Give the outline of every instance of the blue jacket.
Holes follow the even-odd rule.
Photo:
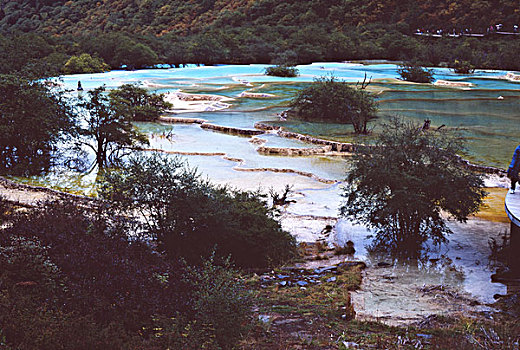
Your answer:
[[[511,163],[509,167],[512,170],[516,170],[517,172],[520,168],[520,145],[518,146],[517,146],[514,152]]]

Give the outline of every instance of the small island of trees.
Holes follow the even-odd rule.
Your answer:
[[[369,120],[376,117],[377,106],[375,100],[366,89],[366,76],[364,82],[359,86],[352,87],[351,85],[332,76],[318,78],[308,87],[299,92],[295,99],[291,102],[291,113],[304,120],[323,121],[338,123],[352,124],[354,128],[355,133],[362,134],[368,134],[367,124]]]

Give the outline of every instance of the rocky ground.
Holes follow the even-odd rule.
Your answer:
[[[288,267],[263,273],[251,274],[246,281],[254,294],[255,305],[254,310],[255,319],[250,332],[241,344],[241,349],[456,349],[518,349],[520,326],[518,322],[518,298],[497,304],[496,309],[480,309],[471,299],[439,286],[425,286],[421,292],[424,298],[442,307],[450,308],[456,311],[445,315],[426,315],[412,323],[408,322],[395,326],[385,324],[372,317],[358,317],[355,296],[361,284],[366,284],[365,263],[349,260],[351,255],[337,255],[331,250],[324,250],[321,244],[304,244],[299,247],[303,257],[300,262]],[[376,267],[380,274],[370,274],[371,278],[383,278],[388,272],[386,263]]]

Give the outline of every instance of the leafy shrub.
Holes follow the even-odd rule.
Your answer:
[[[61,93],[57,92],[40,82],[27,80],[16,76],[8,75],[0,75],[0,150],[1,154],[0,161],[0,172],[21,175],[37,174],[49,168],[53,163],[58,150],[58,144],[66,139],[67,131],[71,130],[74,118],[73,109]]]
[[[462,139],[442,132],[425,131],[418,125],[395,118],[386,125],[379,136],[375,147],[359,147],[353,158],[352,168],[347,177],[347,184],[344,189],[344,196],[346,200],[341,209],[342,215],[376,229],[375,247],[403,255],[416,255],[427,238],[438,244],[445,241],[445,235],[451,232],[440,212],[450,215],[459,222],[465,222],[470,214],[478,211],[485,193],[481,176],[464,167],[457,155],[462,149]]]
[[[433,71],[422,67],[414,63],[409,63],[399,66],[398,72],[403,80],[412,82],[423,83],[430,83],[434,80],[433,75]]]
[[[120,87],[109,92],[110,105],[121,114],[127,117],[131,120],[138,121],[154,121],[167,109],[172,107],[172,105],[164,100],[164,94],[149,94],[147,90],[131,84],[123,84]]]
[[[456,59],[453,63],[451,68],[453,69],[455,73],[460,74],[470,74],[474,72],[475,68],[469,61],[457,60]]]
[[[273,66],[265,68],[265,74],[270,76],[285,77],[296,77],[300,74],[299,73],[298,69],[292,66],[282,65],[276,65],[278,66]]]
[[[171,348],[199,349],[202,343],[213,349],[230,348],[241,333],[249,312],[248,296],[236,274],[229,266],[218,267],[208,260],[198,267],[188,267],[184,263],[167,260],[152,250],[146,242],[137,238],[137,233],[130,231],[127,221],[102,208],[95,212],[69,203],[47,203],[40,209],[28,214],[18,214],[12,218],[12,226],[4,229],[0,237],[0,327],[8,345],[22,349],[108,349],[161,348],[164,343],[179,345]],[[199,339],[203,334],[210,342]],[[169,332],[158,332],[159,326]],[[206,308],[215,315],[205,314]]]
[[[68,74],[94,73],[104,72],[110,69],[109,65],[104,62],[101,58],[97,57],[93,57],[86,53],[84,53],[79,56],[72,56],[65,64],[62,69],[63,73]]]
[[[375,117],[377,109],[376,104],[373,97],[363,88],[367,86],[363,84],[361,88],[356,88],[345,82],[332,77],[328,78],[323,77],[315,79],[313,84],[298,93],[297,97],[292,101],[291,106],[297,115],[307,120],[328,121],[342,123],[351,123],[357,133],[367,133],[367,121]]]
[[[258,193],[236,190],[225,187],[215,186],[201,179],[195,171],[190,169],[178,158],[171,158],[156,155],[149,157],[132,157],[121,170],[107,173],[101,191],[102,196],[113,201],[120,212],[125,214],[138,213],[147,219],[135,218],[139,230],[157,241],[159,249],[166,252],[173,258],[184,257],[189,263],[198,263],[201,256],[209,257],[215,248],[218,257],[226,257],[230,255],[233,262],[239,267],[261,267],[283,263],[293,256],[295,249],[295,242],[293,237],[282,229],[279,223],[273,217],[271,209],[267,207],[265,197]]]

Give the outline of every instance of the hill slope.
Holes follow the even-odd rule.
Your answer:
[[[396,0],[289,0],[285,1],[273,0],[79,0],[72,1],[58,0],[20,0],[16,1],[0,0],[0,32],[5,33],[16,31],[29,32],[42,32],[56,34],[80,34],[86,31],[123,32],[136,34],[157,35],[173,32],[185,35],[191,33],[216,28],[254,26],[282,26],[319,24],[328,27],[343,28],[347,26],[359,26],[373,23],[400,24],[412,29],[429,27],[436,28],[442,27],[446,29],[471,27],[480,31],[492,24],[501,23],[509,27],[520,22],[520,9],[516,0],[429,0],[418,2],[411,0],[400,1]]]

